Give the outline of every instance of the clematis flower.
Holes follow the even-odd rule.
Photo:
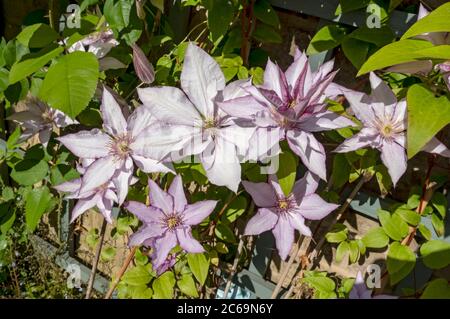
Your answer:
[[[282,260],[286,259],[292,247],[294,240],[294,232],[296,228],[303,236],[311,236],[311,230],[305,224],[305,220],[319,220],[325,217],[338,207],[338,205],[325,202],[322,198],[315,193],[318,186],[318,182],[319,178],[308,171],[304,177],[296,182],[290,195],[285,196],[279,184],[275,175],[269,175],[269,183],[256,183],[243,181],[243,186],[253,199],[255,203],[259,208],[257,212],[249,221],[245,229],[245,235],[257,235],[267,231],[271,230],[275,237],[277,250]]]
[[[161,265],[155,269],[157,276],[159,276],[175,265],[177,258],[177,254],[171,253],[168,254],[168,255]],[[157,254],[155,250],[154,250],[151,256],[152,260],[156,259],[157,258]]]
[[[352,289],[349,294],[349,299],[398,299],[398,297],[396,296],[385,295],[383,294],[372,296],[372,291],[367,288],[362,274],[361,271],[358,271],[355,281],[353,285]]]
[[[52,131],[56,128],[62,128],[74,124],[78,124],[78,122],[72,119],[60,111],[50,107],[45,103],[34,97],[28,96],[25,102],[28,109],[25,111],[17,112],[8,117],[7,119],[19,123],[24,130],[20,139],[19,142],[23,142],[31,138],[37,134],[40,142],[46,146],[50,138]]]
[[[80,194],[92,191],[111,180],[116,187],[119,205],[122,204],[128,192],[128,188],[131,182],[134,166],[133,161],[143,172],[172,172],[171,166],[158,161],[138,154],[141,150],[138,145],[140,139],[151,140],[146,129],[158,125],[145,107],[139,107],[129,116],[127,122],[122,114],[120,107],[108,90],[104,89],[101,110],[103,120],[104,132],[97,129],[66,135],[57,139],[74,154],[82,159],[94,159],[93,163],[87,168],[82,180]]]
[[[149,179],[149,195],[151,206],[147,206],[141,203],[134,201],[127,202],[124,207],[127,209],[143,222],[143,226],[130,238],[129,246],[134,246],[146,243],[150,240],[154,240],[153,246],[156,256],[152,261],[154,268],[160,267],[166,260],[170,251],[177,245],[189,253],[200,253],[204,252],[202,245],[191,235],[191,226],[200,224],[205,218],[211,214],[218,201],[210,200],[200,201],[193,204],[188,204],[184,192],[181,176],[177,175],[174,179],[168,191],[164,192],[156,183]]]
[[[231,84],[225,87],[225,77],[216,61],[200,48],[190,43],[185,54],[183,69],[181,75],[181,86],[183,90],[173,87],[155,87],[138,89],[139,98],[155,117],[170,126],[171,132],[163,138],[172,140],[171,152],[155,153],[155,148],[142,147],[147,155],[153,158],[161,158],[169,153],[181,152],[179,158],[200,154],[200,160],[206,172],[208,179],[214,184],[227,187],[236,192],[241,178],[241,169],[238,157],[247,153],[248,142],[255,129],[251,127],[239,126],[232,118],[219,109],[218,103],[244,94],[246,93],[236,84]]]
[[[120,43],[114,38],[114,34],[112,30],[108,28],[108,29],[102,31],[98,31],[93,33],[79,41],[75,42],[73,45],[68,48],[68,52],[80,51],[85,52],[90,52],[94,54],[97,58],[99,60],[100,70],[105,71],[103,70],[126,68],[126,65],[121,62],[115,58],[106,56],[110,51],[114,47]]]
[[[70,193],[64,198],[69,199],[78,199],[71,213],[70,224],[74,221],[82,214],[86,211],[92,208],[97,207],[108,223],[112,223],[111,215],[114,204],[118,202],[114,184],[110,180],[92,190],[81,193],[80,191],[82,184],[82,178],[78,178],[73,180],[65,182],[54,187],[56,190]],[[82,174],[86,171],[86,169],[92,162],[92,160],[84,160],[84,166],[80,166],[76,169]]]
[[[356,125],[349,119],[327,110],[326,98],[337,96],[335,86],[332,82],[336,72],[332,72],[334,62],[330,61],[321,66],[317,72],[311,72],[307,57],[297,47],[294,61],[285,73],[269,59],[264,74],[264,85],[256,87],[252,86],[243,89],[250,94],[220,103],[221,109],[226,113],[237,118],[251,120],[258,128],[250,141],[250,159],[264,159],[273,148],[278,146],[278,141],[286,139],[292,151],[297,154],[308,169],[326,181],[325,152],[321,143],[317,141],[312,133],[321,131],[330,130]]]
[[[348,152],[367,147],[371,147],[380,150],[382,162],[387,168],[392,180],[394,187],[407,168],[406,144],[407,110],[407,105],[406,100],[397,101],[396,97],[387,84],[373,73],[370,73],[370,80],[372,91],[370,97],[363,93],[345,89],[343,89],[343,93],[349,102],[352,110],[357,118],[361,121],[363,126],[360,132],[345,141],[336,148],[335,152]],[[450,151],[440,141],[433,137],[430,141],[423,149],[426,152],[439,154],[446,157],[450,157]]]

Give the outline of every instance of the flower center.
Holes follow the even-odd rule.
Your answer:
[[[212,118],[208,118],[210,119],[205,119],[203,123],[203,127],[204,129],[208,129],[213,128],[217,126],[217,122],[216,119]]]
[[[385,137],[391,137],[394,130],[392,126],[389,124],[384,125],[381,129],[381,134]]]
[[[290,198],[282,198],[278,200],[278,208],[279,212],[285,212],[289,210],[293,205],[292,201],[294,200]]]
[[[122,159],[127,157],[130,154],[131,150],[129,146],[131,143],[131,138],[126,134],[125,134],[115,137],[113,143],[111,147],[112,151],[112,153]]]
[[[182,224],[182,220],[179,215],[173,214],[174,215],[167,216],[166,220],[165,218],[165,223],[168,229],[170,230],[174,230],[174,229]]]
[[[297,103],[298,102],[294,99],[290,101],[288,105],[289,106],[287,107],[292,109],[296,107]]]

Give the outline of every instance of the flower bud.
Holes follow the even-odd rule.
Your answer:
[[[135,44],[132,45],[133,53],[133,63],[135,71],[139,79],[143,82],[147,84],[153,83],[155,75],[154,69],[152,65],[148,60],[143,51]]]

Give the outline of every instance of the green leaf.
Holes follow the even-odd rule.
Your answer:
[[[50,67],[44,80],[39,94],[40,98],[48,103],[52,107],[60,110],[74,119],[79,113],[85,109],[95,92],[97,85],[98,74],[99,75],[97,58],[92,53],[82,52],[73,52],[63,57],[54,65]]]
[[[153,295],[153,290],[145,285],[140,285],[138,286],[129,286],[127,290],[128,294],[130,294],[132,299],[151,299]]]
[[[392,181],[387,169],[385,165],[380,164],[375,166],[375,172],[376,170],[375,176],[382,195],[387,195],[389,191],[392,187]]]
[[[433,195],[431,202],[434,208],[438,211],[442,218],[445,218],[447,210],[448,202],[446,196],[441,193],[436,192]]]
[[[429,14],[418,21],[410,27],[402,37],[402,39],[410,38],[421,34],[433,32],[450,32],[450,2],[441,6]]]
[[[230,223],[232,223],[245,212],[247,205],[247,199],[243,196],[238,196],[237,198],[232,201],[226,210],[224,215],[223,215],[222,219],[227,221]]]
[[[365,62],[370,48],[370,44],[364,41],[361,41],[357,39],[347,37],[341,42],[342,49],[346,57],[348,58],[355,68],[359,69]]]
[[[25,200],[25,215],[26,223],[28,231],[33,232],[36,228],[43,214],[53,207],[52,202],[53,197],[50,192],[47,186],[44,186],[39,188],[31,190],[27,194]]]
[[[208,11],[208,25],[211,35],[213,42],[217,41],[221,37],[225,35],[233,20],[235,11],[235,8],[232,1],[226,0],[206,0],[202,2]]]
[[[335,188],[339,188],[343,186],[344,184],[348,182],[350,171],[351,173],[351,167],[347,160],[345,154],[344,154],[339,153],[334,156],[333,163],[332,175],[331,179],[333,183],[333,187]]]
[[[194,254],[190,253],[191,254],[187,254],[187,258],[189,267],[192,272],[199,283],[203,286],[207,277],[209,269],[209,266],[210,262],[207,254],[205,253]]]
[[[57,47],[54,46],[42,49],[39,53],[30,54],[25,60],[13,64],[9,74],[9,79],[10,85],[20,81],[40,69],[44,66],[51,60],[59,55],[64,51],[63,47],[57,46]]]
[[[387,246],[389,242],[389,238],[381,227],[377,227],[371,229],[366,233],[362,239],[361,239],[365,246],[369,248],[383,248]]]
[[[444,230],[445,226],[443,220],[435,213],[434,212],[431,216],[431,221],[435,231],[438,236],[442,236],[444,234]]]
[[[450,101],[447,96],[435,97],[431,91],[421,85],[415,84],[408,91],[407,97],[408,109],[408,121],[407,148],[408,158],[412,157],[416,154],[444,127],[450,122]]]
[[[167,271],[153,281],[152,285],[153,291],[153,298],[156,299],[171,299],[173,296],[173,291],[176,281],[173,272],[169,271]]]
[[[26,46],[30,48],[42,48],[46,46],[56,40],[59,36],[57,32],[47,24],[40,23],[25,27],[17,36],[17,41]]]
[[[136,266],[125,273],[121,281],[126,283],[126,284],[134,286],[138,286],[145,285],[149,283],[152,277],[148,270],[143,266]]]
[[[317,290],[323,292],[334,292],[334,291],[336,287],[335,282],[331,279],[327,277],[309,276],[311,277],[307,277],[303,278],[303,281],[307,283],[312,287]]]
[[[347,230],[345,229],[346,230],[336,231],[338,232],[334,231],[329,232],[325,235],[326,239],[329,243],[339,243],[346,240],[347,238]]]
[[[314,36],[311,40],[309,45],[307,49],[307,54],[310,55],[318,53],[323,51],[327,51],[336,47],[341,43],[344,39],[346,35],[347,29],[341,26],[337,25],[327,25],[320,29]]]
[[[18,183],[22,185],[27,186],[32,185],[40,181],[46,177],[49,170],[49,166],[45,160],[29,159],[25,159],[15,164],[10,176]]]
[[[363,8],[367,7],[367,6],[370,2],[370,0],[339,0],[340,5],[342,13],[344,13],[354,11]]]
[[[220,222],[215,228],[215,233],[217,237],[221,240],[231,243],[232,243],[236,242],[236,238],[232,230],[229,225],[225,224],[226,223]]]
[[[450,285],[446,279],[440,278],[432,281],[428,283],[420,298],[423,299],[450,299]]]
[[[80,175],[78,171],[69,165],[62,164],[58,164],[58,165],[53,166],[50,171],[50,180],[52,185],[58,185],[64,182],[72,180],[78,178]]]
[[[189,296],[196,298],[198,297],[198,294],[194,280],[191,274],[183,274],[179,280],[177,281],[177,285],[181,291],[183,293]]]
[[[407,224],[403,221],[401,217],[395,214],[391,215],[388,211],[380,210],[379,209],[378,216],[381,224],[386,234],[394,240],[401,241],[408,233],[409,229]]]
[[[342,241],[338,246],[336,250],[336,262],[339,263],[342,261],[346,254],[350,251],[350,247],[348,242],[346,241]]]
[[[102,248],[101,256],[101,260],[106,262],[109,261],[110,261],[115,257],[116,253],[116,248],[112,247],[107,247],[103,249]]]
[[[374,70],[381,69],[394,65],[400,64],[402,63],[415,61],[423,57],[416,52],[433,46],[430,42],[422,40],[404,40],[392,43],[385,46],[369,57],[369,58],[360,69],[357,76],[359,76]]]
[[[364,26],[352,32],[348,37],[371,43],[379,47],[381,47],[390,43],[394,40],[395,37],[391,29],[387,26],[383,26],[380,28],[371,28]]]
[[[278,28],[280,27],[280,22],[278,16],[276,12],[267,0],[259,0],[255,3],[254,8],[254,14],[257,19],[271,26]]]
[[[0,233],[5,235],[8,231],[13,225],[16,218],[16,216],[15,212],[12,208],[12,201],[10,201],[6,202],[0,203]]]
[[[9,72],[7,69],[1,68],[0,69],[0,93],[7,89],[7,88],[9,85]]]
[[[432,269],[440,269],[445,267],[450,264],[450,243],[440,240],[432,240],[423,244],[420,248],[420,252],[423,258],[423,261],[426,266]]]
[[[114,28],[120,31],[126,27],[127,27],[130,22],[130,15],[134,0],[106,0],[105,4],[103,8],[103,12],[106,19],[111,28]]]
[[[275,43],[277,44],[282,43],[282,38],[278,31],[276,30],[272,27],[268,25],[264,24],[259,24],[255,29],[253,33],[252,32],[252,37],[256,40],[262,43]]]
[[[405,207],[398,207],[400,208],[396,209],[394,214],[398,214],[404,221],[413,226],[417,226],[420,222],[421,220],[421,216],[416,212],[409,209]]]
[[[354,241],[350,241],[349,245],[350,251],[349,257],[350,263],[355,263],[359,258],[360,253],[359,250],[359,246],[357,242],[353,240]]]
[[[394,285],[400,281],[408,275],[413,269],[416,261],[416,257],[414,253],[409,246],[404,246],[397,242],[395,242],[390,245],[389,250],[387,256],[387,267],[390,277],[390,281],[391,285]]]
[[[163,14],[164,12],[164,0],[150,0],[153,6],[154,6],[159,9]]]
[[[432,237],[431,231],[423,224],[419,224],[418,229],[423,237],[427,240],[430,240]]]
[[[280,165],[276,174],[278,178],[279,183],[285,195],[288,196],[290,195],[295,182],[297,167],[297,160],[295,156],[289,151],[283,151],[279,156],[279,161]]]

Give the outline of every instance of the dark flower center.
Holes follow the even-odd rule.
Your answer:
[[[280,198],[277,203],[278,205],[278,211],[281,212],[279,213],[286,212],[291,209],[294,205],[293,200],[295,199],[288,197],[290,198],[286,198],[286,197],[284,198]]]
[[[182,220],[179,215],[175,214],[173,214],[166,217],[165,222],[166,225],[169,230],[173,230],[179,226],[182,225]]]

